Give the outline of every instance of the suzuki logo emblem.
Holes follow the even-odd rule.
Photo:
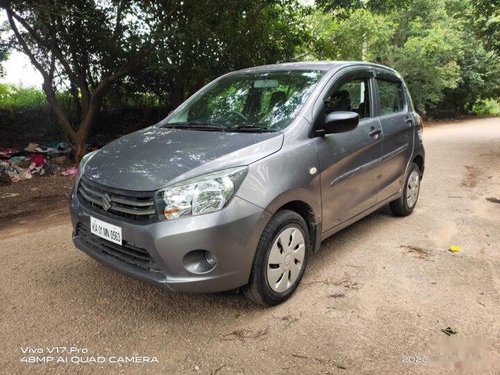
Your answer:
[[[103,208],[106,212],[107,211],[111,208],[111,203],[112,201],[109,195],[108,194],[104,194],[101,199],[102,201]]]

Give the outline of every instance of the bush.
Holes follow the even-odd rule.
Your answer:
[[[7,84],[0,84],[0,109],[32,109],[47,106],[45,95],[41,90],[34,88],[28,88]]]
[[[49,108],[44,92],[36,88],[31,87],[29,88],[8,84],[0,84],[0,109],[8,110],[35,109]],[[130,94],[120,93],[115,97],[111,94],[104,103],[104,108],[108,110],[129,108],[146,109],[161,109],[162,105],[158,96],[147,93],[134,93]],[[66,112],[72,115],[76,113],[74,100],[69,91],[62,91],[56,93],[57,100],[61,108]]]
[[[473,107],[473,111],[478,115],[487,116],[500,116],[500,101],[497,99],[481,99],[476,102]]]

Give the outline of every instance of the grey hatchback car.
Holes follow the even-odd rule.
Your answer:
[[[115,140],[98,151],[87,154],[82,161],[70,201],[74,243],[78,248],[97,260],[126,274],[174,291],[195,292],[215,292],[241,288],[249,298],[263,305],[275,305],[284,301],[294,293],[304,273],[309,257],[319,249],[321,241],[388,203],[396,216],[410,215],[416,205],[424,167],[424,150],[422,142],[422,121],[415,111],[406,85],[398,72],[383,66],[361,62],[308,62],[262,66],[229,73],[215,80],[197,92],[160,123]]]

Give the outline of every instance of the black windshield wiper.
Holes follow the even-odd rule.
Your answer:
[[[173,128],[180,129],[184,128],[204,130],[211,131],[225,131],[228,129],[227,128],[221,125],[205,123],[197,122],[178,122],[176,123],[167,123],[160,126],[163,128]]]
[[[190,122],[184,122],[168,123],[161,125],[162,128],[191,129],[195,129],[211,131],[239,132],[251,132],[256,133],[273,132],[277,131],[266,128],[259,127],[251,124],[244,124],[235,126],[227,127],[222,125],[206,123],[192,121]]]
[[[276,130],[273,130],[268,128],[264,128],[249,124],[244,124],[246,125],[241,125],[235,126],[228,128],[228,131],[243,132],[252,132],[257,133],[272,132],[276,132]]]

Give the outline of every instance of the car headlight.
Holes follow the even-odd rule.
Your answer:
[[[192,216],[210,213],[218,211],[225,207],[234,195],[241,184],[247,172],[248,167],[237,167],[204,175],[176,184],[170,186],[157,192],[157,202],[159,202],[159,215],[162,220],[171,220],[186,216]]]
[[[75,181],[76,184],[78,184],[78,182],[83,174],[85,169],[85,167],[88,162],[94,156],[97,151],[98,150],[85,154],[87,155],[84,155],[80,162],[78,169],[77,177]]]

